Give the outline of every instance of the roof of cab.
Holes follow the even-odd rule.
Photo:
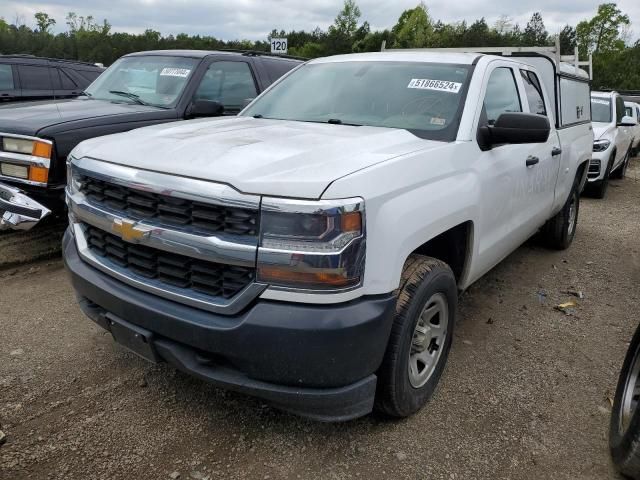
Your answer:
[[[610,98],[618,94],[617,93],[616,91],[592,91],[590,96],[605,98]]]
[[[383,52],[377,52],[337,55],[328,57],[320,58],[310,61],[311,64],[356,61],[391,61],[414,62],[439,63],[446,63],[466,65],[470,65],[482,55],[475,53],[426,52],[414,51],[387,51]]]

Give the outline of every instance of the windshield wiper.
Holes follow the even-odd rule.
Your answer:
[[[117,90],[109,90],[109,93],[126,97],[141,105],[150,106],[150,104],[144,101],[137,95],[133,93]]]
[[[92,94],[89,93],[83,90],[84,91],[82,91],[77,95],[79,96],[83,96],[92,97]]]
[[[357,126],[361,126],[363,125],[352,123],[347,123],[342,121],[342,120],[334,118],[328,119],[326,123],[331,124],[338,125]]]

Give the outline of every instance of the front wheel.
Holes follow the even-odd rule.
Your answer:
[[[562,209],[553,217],[547,221],[542,230],[542,235],[545,243],[551,248],[562,250],[567,249],[571,244],[575,236],[577,226],[580,203],[579,184],[578,178],[575,179],[570,195]]]
[[[640,479],[640,413],[638,407],[640,399],[640,325],[632,339],[624,361],[618,382],[614,400],[610,424],[609,439],[610,450],[614,464],[621,473],[634,479]]]
[[[611,178],[618,179],[623,179],[625,178],[628,165],[629,161],[631,157],[631,146],[625,157],[622,163],[619,167],[618,169],[611,173]]]
[[[457,285],[453,272],[445,263],[433,258],[417,255],[411,255],[404,267],[401,284],[398,294],[396,311],[389,342],[383,361],[378,373],[378,385],[376,395],[376,409],[393,417],[406,417],[416,412],[427,402],[434,392],[445,366],[451,345],[457,307]]]

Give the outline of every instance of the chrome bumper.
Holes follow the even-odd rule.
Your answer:
[[[29,230],[42,220],[45,217],[50,214],[50,210],[33,200],[16,188],[0,183],[0,230]]]

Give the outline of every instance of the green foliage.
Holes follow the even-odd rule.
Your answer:
[[[526,26],[523,35],[523,40],[525,44],[538,46],[547,44],[548,39],[548,32],[547,32],[540,12],[535,12]]]
[[[464,22],[446,23],[432,19],[425,3],[421,1],[416,7],[404,11],[390,29],[372,31],[367,21],[361,22],[361,12],[355,0],[345,0],[332,25],[327,30],[297,31],[272,30],[267,37],[287,37],[290,54],[312,58],[342,53],[379,51],[383,42],[391,48],[505,46],[540,46],[553,44],[555,37],[548,34],[540,11],[535,13],[523,29],[508,16],[502,15],[492,26],[483,18],[468,24]],[[0,53],[22,53],[103,63],[107,66],[124,54],[136,51],[160,49],[240,49],[269,51],[269,41],[253,41],[245,40],[223,41],[211,36],[181,34],[164,36],[160,32],[150,29],[138,35],[111,31],[111,25],[105,20],[99,22],[91,16],[80,16],[71,11],[65,19],[67,32],[52,34],[56,21],[45,12],[37,12],[35,16],[35,29],[22,24],[13,26],[0,17]],[[572,54],[576,45],[580,47],[582,56],[594,51],[594,88],[640,89],[640,41],[629,47],[624,44],[631,21],[613,2],[600,5],[593,18],[582,21],[575,28],[567,24],[559,34],[562,54]]]
[[[617,7],[616,3],[607,3],[599,5],[597,13],[592,19],[583,21],[578,24],[576,28],[577,41],[582,54],[586,54],[587,52],[604,53],[616,52],[625,49],[624,36],[624,31],[631,23],[628,15],[622,13]]]
[[[397,48],[417,48],[430,46],[430,42],[433,32],[432,22],[425,4],[422,1],[419,5],[412,9],[406,10],[402,13],[398,21],[392,30],[395,39],[393,46]]]

